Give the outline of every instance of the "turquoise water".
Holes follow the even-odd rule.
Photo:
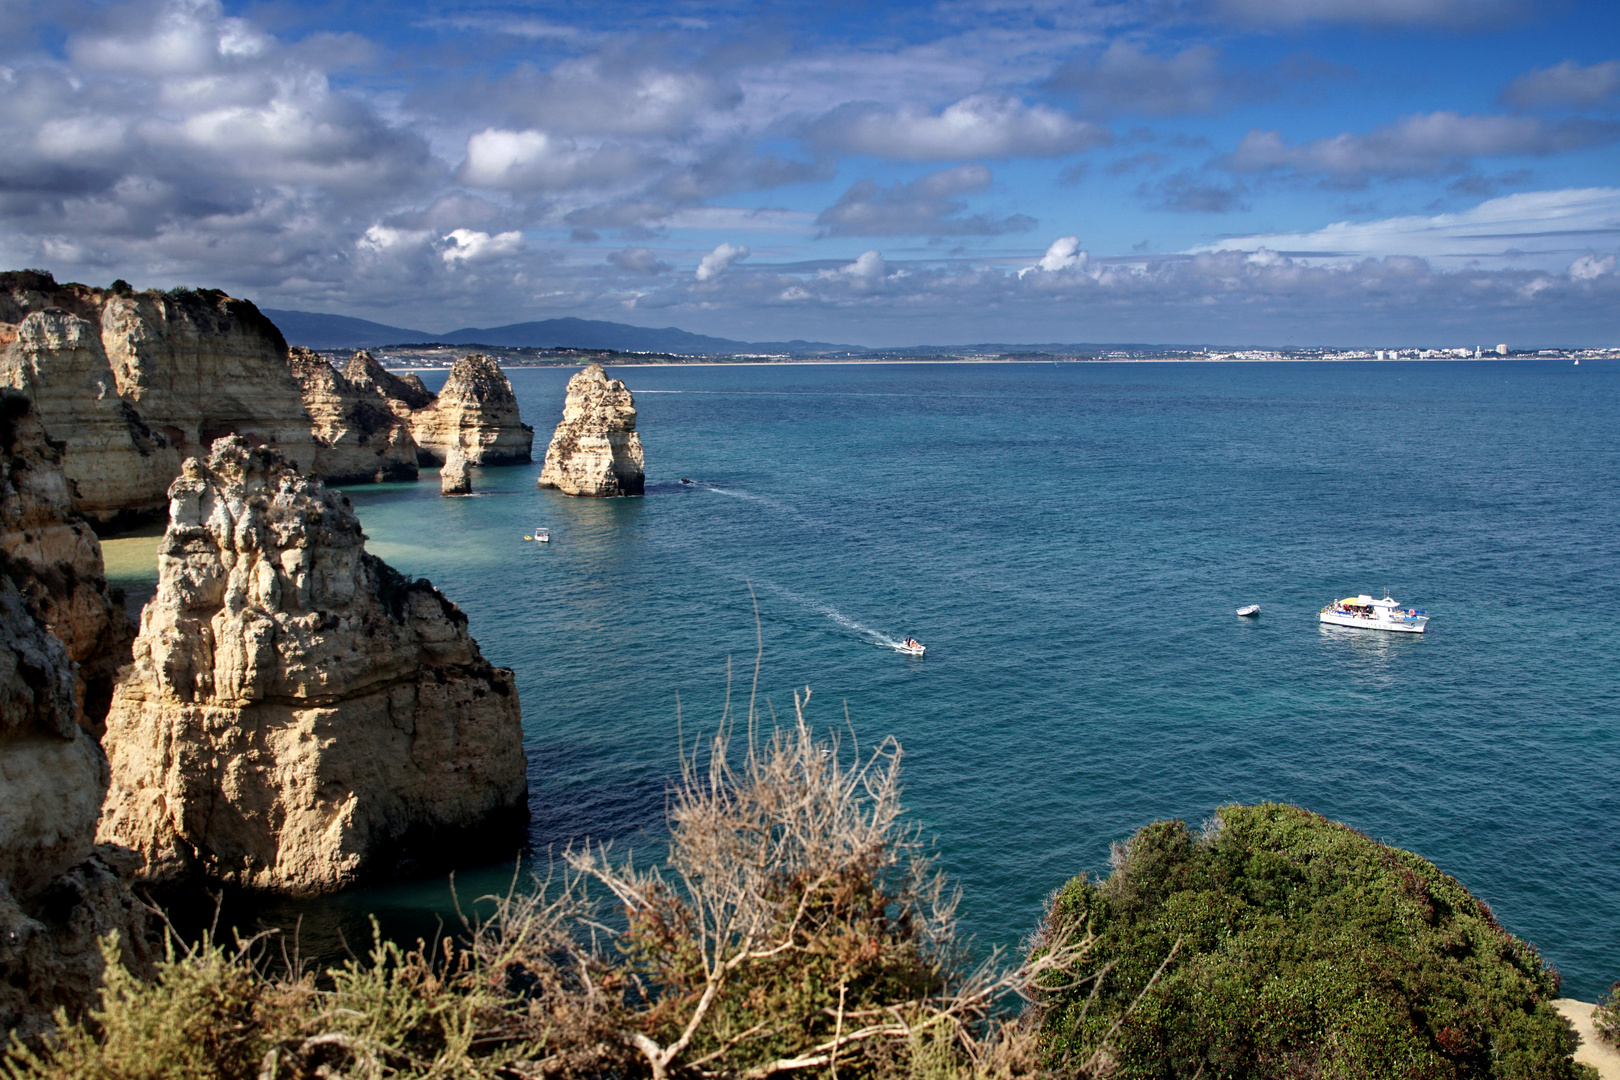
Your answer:
[[[763,692],[782,714],[793,686],[813,686],[812,719],[841,725],[844,706],[863,742],[895,734],[906,748],[907,802],[964,888],[963,919],[981,942],[1014,945],[1036,925],[1044,896],[1079,870],[1106,870],[1108,845],[1155,818],[1203,819],[1224,801],[1293,801],[1431,859],[1487,901],[1507,928],[1537,944],[1566,977],[1565,992],[1591,1000],[1620,975],[1620,696],[1615,687],[1615,589],[1620,583],[1620,364],[1489,363],[920,365],[627,368],[648,461],[646,498],[583,501],[533,489],[536,464],[476,472],[477,498],[441,500],[432,481],[349,490],[375,550],[408,574],[427,576],[466,611],[487,656],[517,672],[529,743],[535,852],[587,835],[632,844],[657,834],[676,753],[676,694],[688,734],[719,717],[729,656],[742,676],[755,654],[751,581],[764,630]],[[1319,627],[1315,612],[1330,598],[1384,589],[1434,617],[1424,637]],[[405,917],[445,905],[445,885],[426,881],[297,909],[345,927],[367,909]],[[570,370],[510,372],[542,456]],[[930,646],[923,661],[882,646],[910,632]],[[494,883],[495,871],[462,875],[464,895]],[[536,526],[552,530],[549,547],[521,541]],[[1249,601],[1264,606],[1258,621],[1232,614]]]

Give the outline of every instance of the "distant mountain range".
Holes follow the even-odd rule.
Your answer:
[[[864,347],[798,340],[785,342],[744,342],[691,333],[674,327],[650,328],[604,321],[563,318],[485,328],[466,328],[440,335],[344,316],[267,308],[262,311],[277,325],[290,344],[319,349],[370,348],[388,345],[432,343],[537,348],[567,347],[628,352],[653,352],[690,355],[756,353],[784,353],[804,355],[866,351]]]

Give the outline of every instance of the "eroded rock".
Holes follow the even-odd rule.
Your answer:
[[[472,487],[470,468],[464,454],[459,447],[452,447],[447,454],[445,463],[440,470],[441,495],[463,495],[471,493]]]
[[[94,846],[95,828],[108,782],[107,760],[87,725],[83,704],[104,709],[111,674],[129,651],[129,623],[106,589],[99,545],[87,524],[69,513],[67,485],[56,449],[47,444],[27,397],[0,391],[0,623],[0,1028],[30,1040],[50,1027],[52,1011],[62,1006],[75,1018],[94,1003],[103,968],[97,938],[117,931],[126,961],[137,973],[149,970],[144,911],[130,894],[126,877],[139,861],[132,853]]]
[[[288,366],[301,389],[304,408],[310,417],[315,443],[313,470],[324,479],[333,483],[416,480],[419,474],[418,453],[408,422],[397,416],[371,386],[355,387],[318,353],[299,347],[289,349]]]
[[[420,449],[423,464],[442,464],[451,448],[459,447],[470,464],[479,466],[524,463],[532,458],[533,428],[521,422],[518,404],[510,382],[493,359],[481,353],[459,358],[451,367],[446,382],[432,404],[411,411],[412,432]]]
[[[644,462],[642,446],[636,430],[636,413],[632,396],[623,381],[608,378],[601,365],[593,363],[569,379],[563,417],[550,442],[538,486],[555,488],[569,495],[600,497],[638,495],[644,492]]]
[[[510,855],[520,843],[527,795],[519,706],[512,673],[484,660],[460,610],[424,580],[409,581],[366,550],[359,523],[342,495],[291,468],[280,455],[233,437],[217,441],[207,462],[189,458],[170,490],[170,522],[161,546],[157,595],[144,610],[132,667],[116,688],[106,727],[113,775],[100,835],[144,854],[148,879],[162,882],[198,876],[251,888],[309,895],[392,874],[405,862],[420,867]]]

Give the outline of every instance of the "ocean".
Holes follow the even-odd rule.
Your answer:
[[[813,688],[809,719],[869,748],[891,734],[903,744],[906,805],[962,889],[961,920],[980,946],[1017,946],[1038,924],[1045,897],[1075,873],[1106,873],[1110,845],[1157,818],[1203,822],[1223,803],[1276,800],[1299,804],[1435,861],[1563,972],[1566,994],[1592,1001],[1620,976],[1620,692],[1616,686],[1620,559],[1620,363],[1490,362],[921,364],[626,367],[648,463],[645,498],[585,501],[533,487],[571,369],[512,369],[509,374],[537,440],[533,465],[474,470],[475,497],[443,500],[433,480],[347,489],[375,551],[408,575],[428,577],[463,609],[488,659],[516,670],[531,763],[530,865],[584,837],[640,848],[656,844],[678,752],[677,705],[686,738],[716,727],[731,671],[733,700],[745,704],[754,661],[756,601],[764,645],[759,692],[778,717],[791,718],[793,688]],[[234,913],[302,927],[307,952],[364,939],[369,912],[396,933],[428,932],[452,907],[444,878],[308,901],[260,904]],[[1426,636],[1322,628],[1315,615],[1332,598],[1385,591],[1432,616]],[[456,890],[465,899],[509,881],[512,866],[461,871]],[[891,644],[910,633],[929,645],[923,660],[895,654]],[[137,589],[151,574],[139,565],[111,574]],[[1246,602],[1263,606],[1258,620],[1234,616]],[[548,527],[549,546],[522,540]]]

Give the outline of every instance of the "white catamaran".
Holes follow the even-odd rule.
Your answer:
[[[1384,598],[1376,599],[1366,594],[1334,601],[1320,610],[1320,623],[1333,625],[1400,632],[1423,633],[1429,618],[1426,612],[1403,607],[1386,593]]]

